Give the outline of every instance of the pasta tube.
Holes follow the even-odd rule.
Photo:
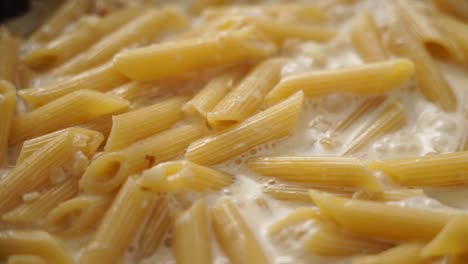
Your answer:
[[[302,202],[311,202],[310,197],[308,193],[309,188],[300,184],[276,184],[272,185],[267,185],[263,187],[263,193],[267,194],[272,197],[279,200],[293,201]]]
[[[375,20],[371,13],[367,10],[364,10],[354,23],[351,33],[351,40],[353,45],[357,52],[364,61],[369,62],[382,61],[388,58],[387,53],[382,41],[382,38]]]
[[[41,106],[68,94],[74,92],[85,89],[100,91],[106,91],[114,87],[122,84],[128,81],[128,79],[116,71],[109,63],[101,67],[95,68],[72,77],[66,77],[62,80],[44,86],[25,89],[19,91],[19,94],[34,107]]]
[[[446,12],[451,15],[453,15],[465,21],[465,22],[468,21],[468,3],[455,0],[434,0],[434,4],[440,9],[445,12]]]
[[[108,114],[117,112],[127,108],[130,105],[128,101],[113,96],[90,90],[80,90],[69,94],[44,106],[38,108],[26,114],[16,117],[13,122],[13,133],[9,140],[10,144],[18,144],[25,140],[29,139],[72,126]]]
[[[13,84],[17,83],[18,72],[18,68],[19,64],[18,61],[20,50],[20,40],[17,38],[12,36],[8,30],[5,26],[0,26],[0,58],[1,56],[0,65],[0,80],[5,80]]]
[[[360,188],[370,192],[382,192],[382,187],[371,173],[360,160],[349,157],[269,157],[265,158],[258,158],[252,159],[247,162],[248,168],[264,176],[274,177],[282,180],[328,186],[338,186]]]
[[[468,155],[468,151],[460,152],[448,153],[418,157],[409,157],[369,162],[368,167],[372,169],[382,170],[399,183],[406,186],[437,187],[458,186],[468,184],[468,166],[467,162]]]
[[[343,155],[346,155],[354,153],[360,150],[371,143],[374,140],[405,125],[406,121],[406,115],[405,111],[403,107],[400,103],[394,102],[390,102],[381,109],[373,119],[369,120],[367,124],[359,130],[359,131],[356,135],[348,145]]]
[[[468,216],[462,216],[454,217],[441,231],[434,239],[423,248],[420,255],[427,258],[448,255],[462,255],[468,253]]]
[[[441,15],[437,20],[438,24],[447,37],[449,37],[456,45],[460,51],[464,54],[465,60],[468,60],[468,26],[467,24],[457,20],[450,17]]]
[[[52,186],[40,193],[36,193],[38,197],[31,201],[26,200],[25,202],[14,209],[2,215],[2,220],[13,223],[32,223],[42,221],[47,214],[58,204],[72,197],[78,193],[78,180],[75,178],[71,178],[65,180],[65,181]]]
[[[422,264],[427,263],[420,255],[421,251],[425,244],[414,242],[407,242],[394,247],[375,255],[356,257],[352,260],[352,264],[395,264],[393,263]]]
[[[62,236],[70,237],[82,234],[86,232],[91,228],[97,226],[100,220],[108,208],[111,202],[113,197],[109,196],[80,195],[76,197],[63,202],[59,204],[49,212],[45,219],[43,226],[52,233],[56,233]]]
[[[12,255],[8,257],[7,264],[47,264],[46,260],[45,259],[38,256],[30,255]]]
[[[407,59],[393,59],[387,61],[371,63],[352,67],[337,69],[314,71],[289,76],[281,80],[271,92],[267,95],[266,100],[269,104],[274,104],[299,90],[303,90],[306,96],[320,96],[340,92],[349,92],[363,95],[367,95],[383,93],[399,87],[413,75],[414,71],[414,66],[413,62]]]
[[[407,57],[414,62],[415,76],[419,88],[425,97],[430,101],[437,104],[446,111],[451,112],[457,108],[457,99],[452,89],[447,81],[442,74],[438,66],[424,47],[414,35],[406,29],[405,25],[395,21],[390,28],[389,46],[392,51],[399,55]]]
[[[268,233],[270,235],[275,235],[289,227],[302,222],[310,220],[316,220],[320,218],[320,214],[318,210],[316,210],[311,207],[301,207],[296,209],[285,217],[275,222],[269,226]]]
[[[161,192],[171,192],[184,191],[188,189],[203,192],[205,191],[216,190],[226,187],[233,183],[234,178],[231,176],[216,170],[187,161],[175,161],[171,162],[162,163],[142,173],[142,186],[151,190]]]
[[[176,76],[181,74],[205,69],[211,67],[244,62],[265,57],[271,55],[276,51],[276,47],[271,43],[263,39],[259,36],[258,32],[250,28],[241,31],[219,34],[208,37],[183,40],[155,45],[137,49],[124,51],[116,55],[114,63],[118,70],[130,78],[136,80],[150,80]],[[158,67],[161,61],[165,62],[164,67]]]
[[[123,85],[113,89],[106,93],[111,94],[132,102],[133,103],[141,103],[141,101],[150,100],[162,95],[162,90],[160,86],[155,84],[152,82],[142,82],[132,81],[134,82],[129,82]]]
[[[0,259],[1,259],[10,255],[26,254],[39,256],[45,259],[48,263],[67,264],[73,264],[74,262],[70,254],[69,253],[56,238],[43,231],[29,230],[10,230],[8,231],[0,231]]]
[[[82,134],[71,131],[65,131],[36,151],[13,169],[8,176],[0,179],[0,215],[16,206],[21,202],[24,194],[36,191],[40,191],[54,183],[54,181],[58,181],[65,178],[76,176],[75,171],[81,169],[83,161],[87,162],[87,157],[83,154],[87,149],[91,156],[95,150],[89,149],[90,138],[84,137]]]
[[[385,101],[386,97],[384,96],[372,96],[365,99],[364,100],[353,112],[337,125],[334,129],[335,132],[342,132],[344,131],[351,126],[358,120],[367,115],[371,112],[373,111]]]
[[[187,23],[184,16],[175,9],[170,8],[166,8],[161,10],[149,10],[141,14],[114,32],[105,37],[83,53],[72,60],[55,71],[58,74],[73,74],[104,63],[112,58],[117,52],[130,45],[148,41],[152,38],[168,29],[181,27]]]
[[[262,104],[264,97],[278,82],[280,78],[280,73],[283,66],[286,62],[286,60],[282,58],[274,58],[262,62],[249,72],[247,76],[217,104],[215,108],[208,114],[208,120],[211,125],[215,127],[220,127],[237,123],[256,113]]]
[[[8,143],[10,135],[10,130],[12,125],[12,121],[14,117],[16,105],[16,90],[14,86],[9,82],[4,80],[0,80],[0,135],[0,167],[8,163],[7,154]]]
[[[337,225],[347,231],[353,234],[382,240],[399,241],[422,240],[430,240],[437,235],[453,216],[449,213],[432,210],[403,207],[376,202],[342,198],[328,194],[313,191],[309,191],[311,198],[320,209],[320,213]]]
[[[196,163],[206,165],[215,164],[233,157],[246,151],[253,147],[288,135],[294,128],[298,119],[302,106],[304,97],[302,92],[298,92],[282,102],[263,111],[230,128],[222,131],[217,134],[198,140],[190,145],[185,155],[185,158]]]
[[[174,246],[175,252],[175,256],[177,263],[184,264],[198,263],[203,264],[207,264],[212,263],[212,252],[211,247],[212,245],[209,226],[207,210],[204,200],[198,200],[187,210],[177,215],[174,225],[174,238],[175,242]]]
[[[225,72],[215,77],[211,80],[188,102],[184,106],[184,112],[189,113],[196,113],[200,115],[206,119],[209,112],[213,110],[217,105],[225,96],[236,85],[240,78],[244,75],[245,71],[244,67],[236,67]]]
[[[148,192],[143,190],[136,177],[129,177],[120,190],[110,208],[107,212],[99,226],[93,238],[89,243],[83,253],[80,259],[81,263],[87,263],[92,264],[99,263],[114,263],[123,255],[132,242],[139,229],[143,226],[146,218],[151,211],[156,201],[157,197],[155,193]]]
[[[151,167],[155,164],[169,160],[183,154],[188,145],[194,140],[202,136],[205,131],[205,127],[199,124],[186,125],[178,126],[134,143],[118,151],[110,152],[103,154],[93,161],[85,172],[80,181],[80,187],[85,190],[94,193],[110,192],[118,188],[125,180],[131,174],[140,172],[145,169]]]
[[[112,117],[112,128],[104,148],[107,151],[115,151],[123,148],[131,144],[168,128],[183,117],[183,114],[181,108],[185,100],[181,97],[175,97],[155,104],[132,111],[118,115]],[[147,120],[151,120],[151,122],[147,122]]]
[[[212,209],[212,222],[215,233],[219,243],[231,262],[234,264],[254,264],[268,263],[268,260],[256,238],[232,201],[228,199],[223,199],[216,204]]]

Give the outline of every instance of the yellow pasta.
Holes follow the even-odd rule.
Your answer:
[[[280,78],[280,73],[283,66],[286,62],[286,60],[282,58],[274,58],[262,62],[250,71],[244,79],[217,104],[212,111],[208,113],[208,120],[211,125],[215,127],[220,127],[235,124],[243,120],[257,112],[263,102],[264,97],[278,82]]]
[[[29,230],[9,230],[7,231],[0,231],[0,259],[13,255],[26,254],[39,256],[45,259],[47,263],[66,264],[73,264],[74,262],[70,254],[56,238],[43,231]]]
[[[37,151],[50,142],[64,133],[69,132],[77,135],[77,141],[86,141],[86,148],[82,150],[85,156],[91,156],[94,152],[101,144],[105,140],[102,134],[96,131],[80,128],[66,128],[68,129],[61,130],[48,134],[25,141],[22,146],[20,154],[17,159],[16,165],[21,163]]]
[[[118,188],[125,180],[125,178],[131,174],[140,172],[143,170],[161,162],[167,161],[183,154],[188,145],[194,140],[202,136],[205,132],[205,127],[199,124],[189,124],[187,125],[177,126],[132,144],[118,151],[110,152],[103,154],[93,161],[85,172],[80,181],[80,187],[87,191],[97,193],[109,192]]]
[[[301,184],[274,184],[272,185],[267,185],[263,187],[263,193],[267,194],[272,197],[279,200],[293,201],[302,202],[311,202],[308,192],[309,189],[308,186],[304,186]]]
[[[361,150],[366,146],[370,144],[374,140],[382,136],[383,135],[398,129],[406,124],[406,113],[402,105],[399,103],[392,101],[382,107],[379,112],[360,129],[356,134],[356,135],[346,147],[346,149],[343,155],[351,154]]]
[[[394,1],[396,10],[398,13],[402,23],[409,32],[422,42],[429,51],[435,53],[443,53],[441,55],[448,55],[457,60],[461,60],[457,47],[451,42],[450,38],[448,38],[438,29],[437,20],[432,19],[437,15],[435,12],[429,12],[427,6],[418,6],[419,3],[398,0]]]
[[[382,187],[377,180],[361,161],[355,158],[347,157],[269,157],[265,158],[260,158],[252,159],[247,162],[248,168],[262,175],[276,178],[281,180],[319,185],[330,186],[351,187],[359,189],[363,189],[370,192],[382,192]]]
[[[353,45],[357,52],[364,61],[369,62],[382,61],[388,58],[387,53],[382,41],[382,38],[375,20],[371,13],[367,10],[364,10],[354,23],[351,33],[351,40]]]
[[[150,213],[157,199],[157,194],[142,190],[137,177],[129,177],[123,185],[99,226],[94,236],[85,249],[80,259],[80,263],[87,263],[91,264],[98,263],[115,263],[125,252],[132,242],[136,235],[138,230],[144,225],[146,216]]]
[[[128,8],[121,11],[117,11],[106,16],[90,25],[86,25],[78,29],[72,33],[66,34],[57,38],[43,46],[28,53],[22,60],[30,67],[36,70],[45,70],[60,64],[86,49],[106,34],[108,34],[139,14],[143,10],[135,8]]]
[[[211,212],[213,228],[219,243],[226,254],[229,258],[230,262],[234,264],[254,264],[269,263],[268,259],[256,238],[232,201],[228,199],[224,199],[220,201],[213,207]]]
[[[301,207],[296,209],[285,217],[275,222],[269,226],[268,233],[270,235],[275,235],[289,227],[304,221],[320,219],[320,215],[319,211],[310,207]]]
[[[160,86],[155,84],[151,82],[147,83],[134,81],[135,82],[129,82],[119,87],[113,89],[107,92],[108,93],[122,98],[135,103],[140,103],[141,101],[145,101],[153,99],[161,95],[162,94],[162,90]]]
[[[311,232],[305,239],[305,247],[309,252],[320,255],[329,256],[346,256],[369,253],[376,253],[391,247],[391,243],[382,242],[366,238],[355,236],[345,232],[337,228],[331,224],[321,223],[315,223]]]
[[[217,190],[228,186],[233,183],[234,179],[232,176],[216,170],[187,161],[175,161],[162,163],[142,173],[142,181],[141,185],[151,190],[161,192],[170,192],[185,191],[189,189],[202,192],[206,191]]]
[[[90,90],[80,90],[64,96],[50,103],[36,109],[29,113],[18,116],[13,120],[12,135],[9,140],[10,144],[18,144],[25,140],[78,124],[108,114],[117,112],[127,108],[130,105],[128,101],[113,96]]]
[[[455,43],[457,47],[464,55],[465,61],[468,60],[468,25],[458,20],[454,19],[450,17],[441,15],[437,20],[438,24],[445,34],[448,37]]]
[[[73,92],[84,89],[100,91],[105,91],[122,84],[128,81],[128,79],[116,71],[111,64],[106,64],[101,67],[95,68],[72,77],[67,77],[62,80],[43,86],[25,89],[19,91],[19,94],[27,101],[35,107],[40,106]]]
[[[197,200],[190,208],[176,216],[174,227],[174,242],[175,258],[177,263],[184,264],[198,263],[203,264],[207,264],[212,263],[212,252],[211,248],[212,244],[210,234],[208,214],[204,200]]]
[[[0,58],[1,56],[0,65],[0,80],[5,80],[15,84],[17,83],[18,73],[18,69],[19,65],[18,61],[20,49],[20,40],[17,38],[11,35],[7,28],[4,26],[0,26]]]
[[[70,178],[56,184],[39,193],[39,192],[31,194],[32,196],[32,201],[25,199],[28,196],[23,196],[24,201],[21,205],[2,215],[2,220],[6,222],[17,223],[33,223],[42,221],[47,214],[58,204],[72,197],[78,193],[78,178]]]
[[[230,128],[222,131],[216,134],[199,140],[191,144],[187,150],[185,157],[189,160],[199,164],[208,165],[218,163],[242,153],[256,146],[289,135],[295,126],[302,108],[304,97],[302,92],[298,92],[282,102],[263,111]]]
[[[34,32],[30,38],[31,41],[36,42],[46,42],[51,40],[58,36],[65,27],[69,23],[74,21],[86,12],[92,6],[92,1],[88,0],[75,1],[73,0],[67,0],[43,25],[35,32]]]
[[[211,80],[188,102],[184,106],[184,112],[189,113],[196,113],[200,115],[206,119],[208,113],[216,107],[217,105],[230,90],[236,85],[240,78],[244,75],[245,71],[245,67],[236,67],[225,72],[220,75],[215,77]]]
[[[118,111],[114,113],[103,115],[101,116],[86,122],[76,125],[76,127],[80,127],[86,129],[95,131],[100,132],[106,139],[109,135],[112,127],[112,120],[113,116],[120,113],[120,112],[124,112],[129,109],[124,109],[126,110]]]
[[[448,255],[460,255],[468,253],[468,216],[460,216],[452,219],[431,242],[426,245],[422,250],[420,255],[424,257],[434,257]]]
[[[363,100],[363,102],[348,116],[342,121],[334,128],[334,132],[342,132],[351,126],[358,120],[364,116],[369,115],[369,113],[373,111],[378,107],[385,101],[386,97],[384,96],[372,96]]]
[[[320,96],[340,92],[348,92],[363,95],[381,94],[391,90],[397,88],[407,81],[414,74],[414,65],[412,61],[405,59],[394,59],[390,60],[337,69],[312,71],[294,75],[282,79],[276,87],[267,95],[266,100],[269,104],[273,104],[283,99],[299,90],[303,90],[306,96]]]
[[[8,257],[8,259],[7,264],[47,264],[46,260],[45,259],[38,256],[30,255],[12,255]]]
[[[113,116],[112,121],[112,128],[108,138],[104,147],[105,151],[115,151],[123,148],[131,144],[168,128],[183,117],[183,113],[181,108],[185,100],[183,97],[174,97],[155,104],[122,114]]]
[[[420,253],[425,244],[414,242],[410,242],[408,243],[404,243],[394,247],[375,255],[357,257],[352,260],[352,264],[393,264],[397,263],[402,264],[423,264],[428,262],[424,260],[420,257]]]
[[[314,191],[310,191],[311,198],[320,209],[320,213],[340,227],[349,232],[356,235],[373,238],[381,240],[400,241],[423,240],[429,240],[436,236],[453,216],[453,214],[434,210],[403,207],[396,205],[385,204],[377,202],[343,198],[327,194]]]
[[[16,102],[16,90],[14,86],[9,82],[4,80],[0,80],[0,135],[0,167],[4,165],[8,162],[7,154],[8,142],[10,135],[10,131],[15,112]]]
[[[437,64],[416,37],[406,29],[405,25],[399,22],[394,22],[390,28],[389,40],[388,42],[391,50],[399,55],[407,57],[414,62],[415,76],[419,88],[424,96],[430,101],[437,104],[443,109],[450,112],[456,110],[457,106],[457,100],[453,91],[449,84],[442,74]],[[400,19],[398,14],[396,14],[397,19]]]
[[[261,37],[257,31],[250,28],[241,31],[219,34],[208,37],[190,39],[164,43],[142,48],[124,51],[116,55],[114,59],[114,63],[118,70],[130,78],[137,80],[149,80],[175,76],[190,72],[201,70],[211,67],[244,62],[265,57],[271,55],[276,51],[276,47],[271,43]],[[159,67],[161,61],[164,61],[164,67]]]
[[[92,155],[96,149],[90,149],[90,138],[83,137],[83,134],[65,130],[61,135],[55,138],[36,151],[13,169],[8,175],[8,177],[3,177],[0,181],[0,215],[6,211],[15,207],[22,201],[23,195],[31,192],[40,191],[49,186],[55,181],[68,177],[72,177],[76,169],[80,169],[83,163],[87,161],[88,157],[83,154],[86,151]]]
[[[433,0],[434,4],[441,10],[464,20],[465,22],[468,21],[468,3],[464,2],[465,1],[449,0]]]
[[[139,260],[149,256],[155,252],[165,237],[171,226],[171,217],[167,200],[164,196],[156,202],[156,204],[150,213],[146,222],[145,223],[145,230],[140,236],[137,243],[137,248],[135,253],[136,259]]]
[[[77,236],[87,232],[91,228],[96,226],[108,208],[111,202],[113,197],[109,196],[80,195],[76,197],[63,202],[58,205],[50,211],[44,221],[43,226],[51,232],[67,237]]]
[[[466,161],[468,157],[468,151],[459,152],[431,155],[419,157],[408,157],[369,162],[368,168],[382,170],[400,184],[407,186],[436,187],[442,187],[451,186],[456,187],[468,184],[468,165]]]
[[[184,16],[175,9],[170,8],[166,8],[161,10],[148,10],[120,28],[120,29],[108,35],[68,63],[59,68],[55,72],[59,74],[73,74],[104,63],[113,57],[115,53],[128,46],[135,44],[147,42],[159,34],[169,29],[183,26],[187,23]]]

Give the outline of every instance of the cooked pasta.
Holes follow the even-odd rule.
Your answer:
[[[467,241],[468,229],[468,216],[460,216],[454,218],[448,223],[435,238],[422,249],[420,255],[426,257],[433,257],[447,255],[460,255],[468,253],[468,245]]]
[[[357,257],[353,259],[352,264],[390,264],[397,263],[420,264],[427,263],[420,255],[421,251],[425,244],[414,242],[407,242],[394,247],[375,255]]]
[[[468,20],[468,4],[465,2],[460,2],[456,0],[434,0],[435,5],[442,10],[447,13],[452,14],[466,21]]]
[[[457,48],[462,52],[466,60],[468,60],[468,36],[467,38],[468,30],[468,25],[460,21],[450,17],[441,15],[437,20],[438,24],[442,29],[446,33],[444,34],[455,43]]]
[[[269,235],[275,235],[280,232],[286,228],[296,224],[302,222],[309,220],[315,220],[320,218],[320,214],[318,210],[313,209],[310,207],[302,207],[297,209],[296,209],[285,217],[277,221],[270,225],[268,231]]]
[[[412,61],[405,59],[394,59],[386,61],[371,63],[347,68],[327,70],[312,71],[290,76],[281,80],[278,84],[266,97],[267,102],[272,104],[281,100],[299,90],[303,90],[306,96],[318,96],[341,92],[347,92],[365,95],[380,94],[399,87],[413,75],[414,71],[414,65]]]
[[[18,76],[18,64],[20,49],[20,40],[12,35],[5,26],[0,26],[0,54],[1,58],[0,63],[0,80],[5,80],[14,84],[16,84]]]
[[[381,61],[385,60],[388,56],[387,52],[382,41],[382,38],[373,16],[368,10],[362,11],[362,13],[354,23],[353,28],[351,34],[351,39],[354,47],[362,59],[367,62]]]
[[[0,124],[0,167],[8,162],[7,154],[8,142],[10,135],[10,131],[12,124],[12,120],[14,119],[14,115],[16,104],[16,94],[15,87],[9,82],[4,80],[0,80],[0,117],[2,121]]]
[[[30,255],[13,255],[8,257],[7,264],[45,264],[47,263],[45,259],[38,256]]]
[[[368,115],[370,113],[376,108],[378,107],[385,101],[386,97],[384,96],[373,96],[366,98],[353,112],[342,121],[338,124],[334,130],[336,132],[342,132],[351,126],[357,121],[364,116]]]

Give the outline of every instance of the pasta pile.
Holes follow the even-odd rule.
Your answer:
[[[23,263],[182,263],[354,263],[468,263],[468,213],[464,210],[446,206],[407,206],[408,200],[428,199],[427,190],[450,190],[468,185],[468,119],[465,112],[463,129],[435,121],[428,126],[457,134],[445,151],[406,151],[404,155],[373,156],[369,153],[384,141],[408,130],[419,117],[419,104],[442,116],[459,117],[466,110],[468,93],[455,89],[441,65],[449,64],[458,69],[468,62],[468,4],[453,0],[413,1],[336,0],[303,2],[279,1],[246,3],[204,0],[165,4],[148,1],[112,1],[68,0],[28,38],[18,38],[7,24],[0,27],[0,237],[0,263],[16,264]],[[355,62],[337,55],[348,50]],[[301,133],[313,138],[311,143],[300,137]]]

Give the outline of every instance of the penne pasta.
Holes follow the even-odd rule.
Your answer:
[[[459,152],[439,154],[419,157],[409,157],[369,162],[368,167],[375,170],[379,170],[383,171],[391,177],[395,181],[402,185],[409,186],[434,187],[455,187],[462,186],[468,183],[468,165],[466,161],[468,157],[468,151]]]
[[[387,242],[382,242],[349,234],[337,228],[331,224],[321,223],[315,223],[310,234],[308,234],[304,241],[305,247],[310,253],[326,256],[347,256],[370,253],[377,253],[382,251],[391,247],[391,244]]]
[[[303,222],[310,220],[316,220],[321,218],[319,211],[311,207],[301,207],[296,209],[290,213],[285,217],[275,222],[269,226],[268,233],[271,236],[277,235],[280,232],[287,229],[287,228],[297,224]]]
[[[410,242],[408,243],[404,243],[394,247],[375,255],[356,257],[352,260],[352,264],[392,264],[396,263],[407,264],[423,264],[428,262],[424,260],[420,257],[420,253],[425,244],[414,242]]]
[[[34,42],[46,42],[51,40],[58,36],[63,30],[67,24],[73,22],[89,10],[93,2],[89,0],[76,1],[72,0],[67,0],[54,14],[31,35],[30,40]]]
[[[223,199],[216,204],[212,209],[211,213],[213,229],[216,235],[217,239],[226,255],[227,255],[231,263],[236,264],[254,264],[269,263],[268,259],[256,238],[232,201],[228,199]]]
[[[272,185],[265,185],[263,188],[263,193],[267,194],[272,197],[279,200],[291,201],[311,203],[310,197],[308,193],[309,188],[306,185],[305,187],[301,184],[274,184]]]
[[[141,185],[144,187],[153,191],[162,192],[180,192],[189,189],[196,191],[203,192],[221,189],[228,186],[234,182],[234,178],[232,176],[216,170],[187,161],[174,161],[162,163],[142,173]]]
[[[46,260],[43,258],[38,256],[30,255],[12,255],[10,256],[9,256],[7,261],[6,264],[47,264]]]
[[[396,205],[385,204],[377,202],[343,198],[315,191],[309,191],[311,198],[319,208],[322,215],[344,230],[353,234],[365,237],[373,238],[378,240],[401,241],[421,240],[424,241],[430,240],[436,236],[453,216],[454,214],[433,210],[403,207]]]
[[[452,219],[431,242],[426,245],[421,251],[420,255],[426,258],[434,257],[443,256],[449,255],[454,256],[466,254],[468,253],[468,216],[460,216]]]
[[[429,11],[426,5],[419,6],[414,3],[399,0],[394,2],[396,10],[398,13],[402,23],[408,31],[418,39],[425,47],[428,51],[440,55],[448,55],[457,60],[461,60],[458,49],[440,30],[438,26],[437,21],[432,18],[438,14]]]
[[[165,31],[170,29],[183,27],[187,22],[185,17],[175,9],[171,8],[166,8],[159,10],[148,10],[138,16],[126,24],[116,31],[103,38],[83,53],[72,60],[55,71],[58,74],[75,74],[91,67],[94,67],[104,63],[112,58],[114,54],[126,47],[137,44],[149,42],[153,38]]]
[[[400,128],[406,124],[406,114],[405,110],[401,104],[394,101],[392,101],[382,107],[379,112],[360,129],[356,135],[346,147],[346,149],[343,154],[344,155],[352,154],[360,150],[371,143],[374,140],[388,133]]]
[[[86,146],[87,147],[82,150],[85,156],[91,156],[98,148],[104,140],[104,138],[102,134],[96,131],[80,128],[66,128],[68,129],[61,130],[48,134],[25,141],[22,146],[20,154],[17,159],[16,165],[21,163],[54,139],[61,136],[64,133],[71,133],[77,135],[77,141],[81,141],[83,140],[87,141]]]
[[[183,154],[188,145],[194,140],[202,136],[205,132],[205,127],[199,124],[190,124],[175,127],[154,135],[143,140],[134,143],[121,150],[103,154],[93,161],[85,172],[80,181],[80,187],[88,192],[97,193],[109,192],[118,188],[130,174],[141,172],[143,170],[161,162],[167,161]]]
[[[190,101],[185,104],[183,108],[184,112],[191,114],[195,113],[201,116],[206,119],[209,112],[213,110],[231,89],[232,90],[239,80],[245,73],[244,67],[238,67],[228,70],[220,75],[215,77],[208,82]]]
[[[0,259],[13,255],[21,255],[25,254],[30,255],[36,255],[45,259],[47,263],[66,264],[70,264],[75,263],[69,253],[56,238],[43,231],[29,230],[10,230],[8,231],[0,231]]]
[[[22,200],[24,194],[40,191],[58,181],[71,177],[77,176],[76,173],[80,171],[83,164],[85,165],[89,157],[82,154],[86,151],[92,155],[96,149],[90,149],[90,138],[73,131],[65,131],[36,151],[11,171],[8,176],[0,179],[0,215],[18,205]]]
[[[341,92],[348,92],[363,95],[381,94],[391,90],[397,88],[407,81],[414,74],[414,65],[412,61],[405,59],[393,59],[387,61],[371,63],[347,68],[322,70],[307,72],[286,77],[280,81],[266,97],[267,103],[274,104],[299,90],[303,90],[306,96],[319,96]]]
[[[256,59],[260,59],[273,54],[276,50],[275,46],[266,40],[263,40],[259,33],[251,28],[240,31],[225,33],[207,37],[182,40],[159,44],[147,47],[124,51],[116,55],[114,59],[114,64],[119,71],[131,79],[142,81],[176,76],[184,73],[202,70],[211,67],[246,62]],[[157,67],[161,61],[165,62],[164,67]]]
[[[12,136],[9,140],[10,144],[17,144],[23,141],[55,131],[79,124],[83,122],[128,108],[129,102],[120,98],[90,90],[80,90],[64,96],[48,104],[38,108],[29,113],[18,116],[13,120],[12,131]]]
[[[384,96],[372,96],[363,100],[363,102],[349,115],[343,120],[334,128],[334,132],[342,132],[349,128],[351,126],[356,123],[356,121],[360,119],[364,116],[368,115],[378,107],[385,101],[386,97]]]
[[[10,130],[12,125],[12,121],[14,118],[16,106],[16,90],[14,86],[9,82],[4,80],[0,80],[0,135],[0,167],[8,163],[7,151],[8,145],[8,141],[10,137]]]
[[[145,224],[145,231],[141,233],[137,243],[137,249],[135,253],[136,259],[139,260],[149,256],[155,252],[158,248],[162,242],[165,237],[171,226],[171,217],[168,205],[167,199],[163,196],[159,199],[158,199],[147,220]]]
[[[85,89],[100,91],[106,91],[122,84],[128,81],[128,79],[116,71],[111,64],[106,64],[101,67],[95,68],[72,77],[65,77],[64,79],[44,86],[31,88],[21,90],[19,94],[34,107],[41,106],[68,94],[74,92]]]
[[[440,15],[437,20],[437,22],[444,34],[455,43],[458,49],[463,53],[465,60],[468,60],[468,25],[458,20],[444,15]]]
[[[112,120],[113,116],[121,112],[124,112],[129,109],[124,109],[126,110],[118,111],[114,113],[103,115],[101,116],[86,122],[76,125],[76,127],[78,127],[90,130],[96,131],[100,133],[107,139],[111,131],[112,125]]]
[[[218,163],[242,153],[256,146],[288,135],[294,128],[298,119],[303,103],[304,97],[302,92],[298,92],[282,102],[263,111],[230,128],[192,143],[188,148],[185,155],[186,159],[199,164],[209,165]]]
[[[387,52],[383,44],[381,35],[379,29],[373,16],[368,10],[364,10],[354,23],[351,32],[351,39],[353,46],[362,59],[366,62],[371,62],[382,61],[388,58]]]
[[[108,138],[104,147],[105,151],[115,151],[123,148],[131,144],[168,128],[183,117],[183,113],[181,108],[185,100],[183,97],[174,97],[164,101],[132,111],[118,115],[112,117],[112,128]],[[146,122],[147,120],[151,120],[151,122]]]
[[[67,237],[73,237],[87,232],[91,228],[97,226],[112,201],[111,196],[95,196],[82,194],[59,204],[49,212],[44,221],[43,226],[52,233]]]
[[[123,255],[132,242],[137,232],[143,225],[147,216],[151,211],[157,199],[157,195],[143,190],[136,177],[129,177],[118,193],[110,208],[107,212],[99,226],[96,233],[85,249],[80,259],[80,263],[87,263],[91,264],[98,263],[114,263]]]
[[[244,120],[248,117],[256,113],[262,105],[264,97],[278,82],[280,78],[280,73],[282,68],[287,61],[283,58],[274,58],[262,62],[250,71],[244,79],[220,101],[212,111],[208,113],[208,122],[214,127],[221,127],[235,124]]]
[[[462,1],[462,2],[455,0],[433,0],[434,4],[441,10],[451,15],[453,15],[459,18],[464,20],[465,22],[468,21],[468,3]]]
[[[0,58],[1,56],[0,65],[0,80],[5,80],[13,84],[17,84],[19,65],[18,61],[20,49],[20,40],[12,35],[5,26],[0,26]]]
[[[178,214],[174,222],[174,242],[175,258],[178,264],[189,264],[193,263],[206,264],[212,263],[212,246],[209,222],[206,205],[204,200],[198,200],[187,210]]]
[[[62,202],[72,197],[78,193],[78,179],[76,178],[65,179],[65,180],[50,187],[41,192],[37,192],[36,195],[32,196],[32,201],[23,198],[24,202],[20,205],[7,213],[3,214],[2,219],[3,221],[13,223],[31,223],[43,221],[45,216],[56,206]]]
[[[122,26],[122,25],[136,16],[143,10],[135,8],[126,8],[121,11],[117,11],[108,15],[92,24],[83,26],[72,33],[61,36],[47,43],[43,46],[28,53],[22,60],[30,67],[36,70],[46,70],[61,64],[81,52],[86,52],[85,50],[95,42],[107,34]]]
[[[251,159],[247,163],[248,168],[264,176],[273,177],[282,180],[301,183],[305,183],[328,186],[350,187],[360,189],[371,192],[382,192],[382,187],[377,180],[365,166],[361,161],[355,158],[347,157],[268,157]]]
[[[135,82],[129,82],[123,85],[113,89],[106,93],[117,96],[121,98],[132,102],[133,103],[140,103],[144,101],[150,100],[162,95],[162,91],[161,87],[151,82],[147,83],[134,81]]]
[[[414,62],[415,76],[419,88],[423,95],[430,101],[439,105],[444,110],[450,112],[456,110],[458,104],[456,97],[449,84],[442,74],[437,64],[416,37],[411,32],[407,30],[403,23],[395,22],[391,26],[389,32],[388,45],[392,51],[399,55],[407,57]]]

